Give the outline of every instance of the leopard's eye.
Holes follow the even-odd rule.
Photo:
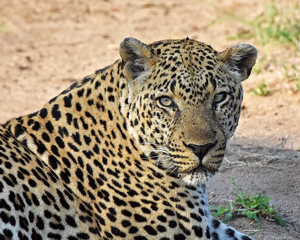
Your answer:
[[[159,100],[160,104],[164,106],[169,107],[173,105],[173,101],[172,98],[165,96],[163,96],[159,98]]]
[[[224,93],[220,93],[216,94],[213,100],[213,103],[216,104],[220,103],[220,102],[224,101],[227,95],[227,94],[223,92]]]

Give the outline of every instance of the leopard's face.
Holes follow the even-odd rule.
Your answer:
[[[240,113],[243,93],[241,82],[226,70],[219,53],[215,51],[208,45],[190,40],[174,41],[168,44],[161,42],[148,46],[154,54],[156,60],[147,73],[147,78],[143,77],[135,79],[129,88],[129,109],[128,116],[130,123],[130,131],[139,143],[142,150],[151,157],[155,159],[157,165],[165,169],[170,174],[182,179],[189,184],[203,184],[220,167],[225,151],[226,144],[236,129]]]

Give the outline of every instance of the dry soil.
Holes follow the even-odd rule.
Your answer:
[[[246,42],[257,46],[260,58],[264,56],[263,48],[252,39],[228,41],[228,37],[234,33],[244,31],[246,26],[238,22],[225,18],[230,11],[246,19],[251,19],[260,14],[264,14],[264,6],[269,2],[265,0],[221,0],[217,1],[205,0],[159,0],[155,1],[113,0],[51,0],[47,1],[31,0],[0,0],[0,122],[4,123],[8,119],[33,112],[41,108],[50,99],[73,83],[96,70],[112,63],[119,58],[118,51],[119,43],[126,37],[134,37],[146,43],[164,39],[189,37],[209,44],[219,51],[237,43]],[[300,150],[300,93],[295,90],[295,81],[287,79],[282,67],[273,64],[264,69],[263,74],[254,74],[244,82],[245,97],[239,127],[230,144],[224,164],[209,185],[209,197],[212,205],[219,206],[232,200],[236,191],[231,182],[233,176],[242,190],[254,195],[260,192],[264,195],[269,196],[278,211],[290,224],[285,229],[273,222],[261,220],[259,225],[240,217],[228,223],[247,233],[260,230],[253,238],[258,239],[300,239],[300,174],[300,153],[294,150]],[[300,67],[300,55],[293,50],[280,46],[276,46],[270,50],[270,57],[282,62]],[[250,95],[251,90],[261,83],[263,78],[272,91],[270,95],[265,97]],[[297,0],[282,1],[274,0],[282,9],[290,4],[296,4]]]

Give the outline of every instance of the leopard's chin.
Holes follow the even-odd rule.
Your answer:
[[[200,165],[194,169],[184,173],[178,173],[178,174],[180,177],[186,184],[195,186],[206,185],[207,182],[214,176],[216,171],[215,170],[211,170],[202,165]]]

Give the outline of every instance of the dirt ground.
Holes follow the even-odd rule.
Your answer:
[[[228,37],[234,33],[244,30],[245,26],[234,21],[222,20],[230,11],[247,19],[251,19],[264,11],[267,0],[221,0],[217,1],[207,0],[172,0],[145,1],[123,0],[51,0],[47,1],[31,0],[0,0],[0,123],[4,123],[8,119],[33,112],[39,109],[50,99],[76,81],[91,73],[112,63],[119,58],[118,49],[119,43],[126,37],[134,37],[146,43],[164,39],[189,37],[210,44],[217,50],[221,51],[234,44],[245,42],[256,45],[262,58],[263,52],[262,48],[252,40],[242,40],[229,41]],[[231,178],[234,177],[241,189],[255,195],[259,192],[268,197],[277,210],[290,224],[286,229],[274,223],[262,220],[256,230],[262,230],[254,235],[254,239],[300,239],[300,155],[298,151],[300,147],[300,92],[295,91],[295,82],[287,79],[282,67],[278,66],[269,66],[261,75],[254,74],[244,82],[245,97],[239,127],[231,142],[225,159],[221,169],[209,185],[209,197],[213,206],[228,204],[228,200],[233,199],[235,191]],[[300,67],[300,53],[278,46],[271,49],[271,56],[286,63]],[[254,232],[257,223],[248,222],[243,217],[228,223],[247,233]],[[272,90],[271,95],[264,97],[250,95],[251,90],[261,83],[262,78]],[[284,7],[299,0],[275,1],[279,6]]]

